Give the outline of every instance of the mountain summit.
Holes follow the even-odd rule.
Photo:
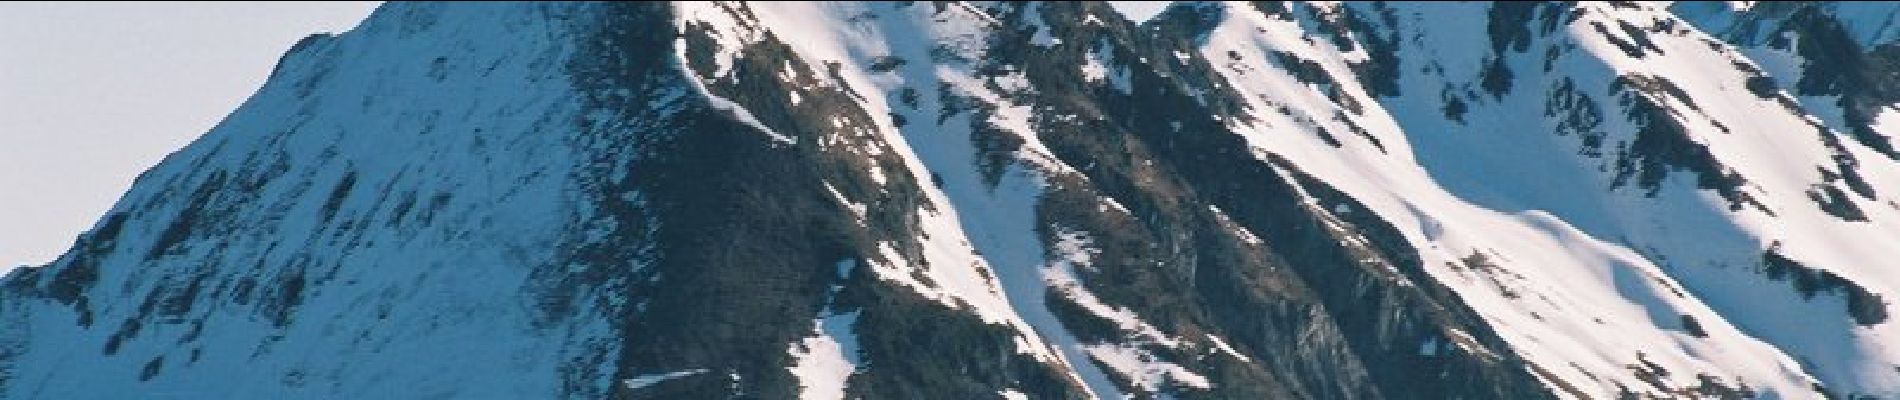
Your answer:
[[[288,52],[263,88],[212,131],[140,177],[123,199],[55,263],[16,270],[0,281],[0,398],[721,398],[896,399],[1267,398],[1839,398],[1900,397],[1900,327],[1890,316],[1900,287],[1899,49],[1894,4],[1625,2],[1471,3],[1179,2],[1148,23],[1131,23],[1103,2],[882,2],[468,3],[390,2],[348,34],[310,36]]]

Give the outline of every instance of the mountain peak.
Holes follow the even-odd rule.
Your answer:
[[[308,38],[289,51],[264,87],[213,131],[153,169],[59,261],[10,273],[0,287],[0,397],[120,397],[167,393],[195,397],[1034,398],[1503,398],[1887,396],[1900,391],[1887,299],[1900,284],[1881,255],[1900,245],[1900,168],[1884,140],[1893,134],[1882,34],[1839,19],[1851,4],[1752,7],[1688,4],[1178,2],[1147,23],[1129,22],[1104,2],[682,2],[670,3],[388,3],[352,32]]]

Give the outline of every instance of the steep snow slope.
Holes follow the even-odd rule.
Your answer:
[[[1732,44],[1755,61],[1771,78],[1751,82],[1751,91],[1778,87],[1794,95],[1799,105],[1836,130],[1841,131],[1875,151],[1893,159],[1900,156],[1891,143],[1892,126],[1880,127],[1882,121],[1891,118],[1894,103],[1900,102],[1900,86],[1896,86],[1892,71],[1900,57],[1900,47],[1891,46],[1897,32],[1893,23],[1900,9],[1887,2],[1773,2],[1744,7],[1712,3],[1684,2],[1671,6],[1673,11],[1701,29]]]
[[[1262,149],[1290,160],[1374,207],[1381,217],[1415,228],[1408,237],[1435,248],[1424,253],[1447,282],[1469,281],[1459,292],[1495,321],[1514,346],[1569,384],[1663,393],[1732,378],[1748,387],[1794,397],[1809,390],[1812,373],[1838,393],[1890,393],[1897,390],[1883,294],[1895,283],[1880,254],[1896,246],[1894,207],[1873,195],[1896,166],[1873,150],[1842,139],[1778,91],[1750,89],[1762,75],[1752,61],[1649,4],[1408,6],[1379,4],[1264,6],[1184,5],[1181,12],[1221,13],[1223,22],[1204,38],[1203,56],[1226,63],[1224,74],[1254,106],[1242,126]],[[1679,372],[1659,379],[1621,372],[1627,364]],[[1457,261],[1474,255],[1496,268],[1460,271]],[[1578,354],[1576,343],[1598,342],[1594,355]],[[1488,37],[1491,48],[1463,44]],[[1365,86],[1338,85],[1356,76]],[[1797,269],[1793,291],[1784,282]]]
[[[1883,254],[1900,246],[1899,166],[1884,145],[1886,96],[1874,78],[1889,30],[1864,17],[1878,12],[1846,4],[1747,7],[1649,3],[1480,3],[1184,2],[1139,26],[1101,2],[388,4],[354,32],[310,39],[287,55],[269,84],[213,132],[144,175],[131,193],[58,263],[9,274],[0,293],[0,393],[9,398],[226,397],[1011,398],[1598,398],[1895,396],[1900,390],[1887,301],[1900,283]],[[1764,38],[1826,31],[1855,51],[1832,59]]]
[[[560,21],[579,10],[522,4],[450,6],[417,4],[387,7],[344,37],[312,36],[287,53],[268,84],[212,132],[147,173],[103,221],[52,268],[12,275],[5,306],[22,326],[5,389],[15,398],[246,397],[534,396],[569,379],[557,369],[575,359],[614,349],[613,331],[595,309],[579,308],[563,315],[545,315],[504,294],[523,291],[534,266],[557,261],[549,245],[583,233],[565,228],[585,212],[568,203],[577,183],[564,179],[582,156],[560,136],[533,134],[576,118],[579,106],[557,65],[576,51],[571,28]],[[453,361],[455,375],[414,367],[419,360]],[[560,295],[587,296],[585,287],[545,288]],[[577,384],[604,386],[605,375]]]
[[[1673,279],[1638,254],[1594,238],[1546,209],[1486,207],[1470,198],[1498,201],[1505,195],[1540,196],[1574,187],[1603,196],[1595,185],[1551,185],[1552,178],[1584,183],[1597,178],[1563,169],[1572,144],[1529,134],[1520,142],[1451,142],[1434,136],[1469,134],[1449,123],[1414,130],[1435,133],[1406,137],[1403,123],[1426,124],[1444,120],[1430,86],[1399,87],[1398,92],[1430,92],[1429,109],[1417,110],[1402,97],[1376,100],[1361,87],[1334,84],[1352,76],[1350,63],[1368,62],[1367,51],[1343,52],[1328,41],[1306,39],[1321,34],[1301,28],[1300,22],[1340,24],[1346,10],[1335,6],[1299,6],[1275,15],[1232,5],[1205,5],[1196,11],[1223,13],[1223,23],[1208,34],[1203,56],[1224,62],[1220,69],[1253,109],[1236,126],[1262,152],[1283,157],[1364,203],[1370,211],[1319,203],[1315,206],[1340,214],[1372,212],[1402,228],[1411,242],[1422,244],[1421,255],[1436,277],[1452,286],[1499,327],[1501,334],[1542,369],[1543,379],[1589,392],[1624,389],[1661,392],[1711,383],[1788,392],[1806,391],[1808,384],[1799,367],[1774,349],[1741,334],[1694,297],[1684,298]],[[1465,21],[1441,26],[1464,28],[1485,26],[1469,16],[1485,16],[1488,4],[1462,9],[1441,6],[1418,9],[1420,21]],[[1640,360],[1677,373],[1656,387],[1623,371]],[[1525,185],[1479,193],[1456,179],[1476,179],[1487,185]],[[1708,320],[1694,334],[1682,329],[1683,322]],[[1450,37],[1483,37],[1481,32],[1449,32]],[[1394,54],[1401,60],[1414,59],[1402,44]],[[1531,182],[1510,182],[1513,176],[1533,177]],[[1492,126],[1527,126],[1520,122],[1502,122]],[[1427,342],[1421,351],[1434,351],[1439,344]],[[1458,56],[1443,53],[1446,64]],[[1549,153],[1508,154],[1543,150]]]

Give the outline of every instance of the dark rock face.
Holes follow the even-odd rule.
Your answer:
[[[784,44],[771,39],[739,49],[721,49],[706,36],[718,33],[686,26],[687,68],[700,76],[683,78],[662,64],[642,75],[629,75],[625,66],[642,63],[650,52],[673,46],[663,30],[671,9],[625,6],[610,13],[604,26],[657,27],[631,35],[604,37],[596,53],[620,55],[631,59],[577,65],[582,74],[602,74],[671,90],[690,85],[681,79],[704,79],[708,92],[743,106],[767,129],[791,137],[793,144],[758,140],[760,127],[742,124],[706,103],[692,104],[665,129],[682,134],[632,145],[651,155],[626,164],[626,187],[609,190],[641,192],[645,201],[638,213],[651,214],[657,225],[643,240],[653,248],[647,271],[657,277],[628,288],[647,310],[630,315],[619,363],[619,380],[691,367],[720,371],[671,382],[664,394],[615,388],[615,397],[730,397],[789,398],[798,396],[798,382],[784,369],[792,361],[784,346],[802,337],[822,309],[859,313],[855,330],[867,363],[879,366],[852,378],[852,392],[868,398],[979,397],[1013,386],[1039,398],[1078,397],[1060,372],[1014,352],[1009,330],[920,299],[905,289],[851,271],[867,270],[880,242],[900,241],[908,257],[916,257],[917,219],[906,212],[924,205],[917,183],[906,178],[894,153],[864,158],[853,151],[890,145],[854,134],[872,125],[847,88],[800,89],[824,71],[796,70],[797,79],[786,81],[775,78],[782,65],[804,65]],[[827,194],[827,188],[871,204],[863,224]],[[730,75],[713,77],[711,52],[738,51]],[[617,114],[640,113],[650,105],[606,102],[599,105]],[[877,168],[895,179],[879,183],[869,177]],[[729,380],[727,373],[749,378],[742,384]],[[742,6],[729,8],[734,13],[749,13]],[[833,126],[834,117],[851,122]]]
[[[1852,316],[1855,322],[1861,325],[1874,325],[1886,321],[1888,317],[1888,310],[1880,295],[1872,293],[1866,288],[1830,272],[1812,269],[1777,252],[1778,243],[1762,255],[1762,271],[1770,279],[1777,281],[1785,281],[1804,298],[1810,298],[1820,293],[1838,294],[1846,299],[1848,315]]]
[[[1041,139],[1067,165],[1094,165],[1062,190],[1105,195],[1128,207],[1130,216],[1087,215],[1102,208],[1042,203],[1047,224],[1077,227],[1123,245],[1104,245],[1105,251],[1154,250],[1129,254],[1105,253],[1095,276],[1083,275],[1091,290],[1112,304],[1125,304],[1173,332],[1215,332],[1255,347],[1255,359],[1277,360],[1261,372],[1276,379],[1261,383],[1286,388],[1277,397],[1347,398],[1530,397],[1546,395],[1519,359],[1490,359],[1471,353],[1450,354],[1448,360],[1420,355],[1413,343],[1457,329],[1479,334],[1484,348],[1504,350],[1484,325],[1449,292],[1402,283],[1431,281],[1420,271],[1414,250],[1378,219],[1343,220],[1329,212],[1302,205],[1294,184],[1318,198],[1321,204],[1352,204],[1352,200],[1284,163],[1274,165],[1251,154],[1239,135],[1228,130],[1215,117],[1244,118],[1216,101],[1198,102],[1187,92],[1221,93],[1222,82],[1191,82],[1184,88],[1168,85],[1160,74],[1196,75],[1213,67],[1198,59],[1160,65],[1153,77],[1141,70],[1133,74],[1133,95],[1082,96],[1044,91],[1042,97],[1059,99],[1051,112],[1081,112],[1100,121],[1080,128],[1053,124],[1039,128]],[[1058,77],[1037,74],[1081,62],[1081,48],[1064,55],[1061,47],[1021,61],[1035,87],[1058,87]],[[1174,60],[1172,42],[1130,35],[1124,43],[1152,59]],[[1100,9],[1065,10],[1051,5],[1040,10],[1046,20],[1083,21],[1079,14]],[[1295,60],[1287,68],[1305,81],[1331,80],[1315,67],[1299,68]],[[1258,234],[1263,244],[1247,244],[1230,225]],[[1210,394],[1220,399],[1276,392],[1216,391]],[[1341,245],[1346,237],[1371,237],[1368,245]],[[1130,217],[1135,226],[1091,227]],[[1319,338],[1287,336],[1302,331],[1326,332]],[[1078,217],[1102,222],[1074,223],[1063,216]],[[1246,310],[1286,310],[1262,316]],[[1333,371],[1315,376],[1292,371]],[[1171,24],[1169,14],[1155,24]]]
[[[1866,43],[1853,38],[1844,21],[1851,18],[1866,19],[1870,15],[1841,15],[1827,2],[1770,2],[1735,14],[1727,23],[1690,18],[1690,22],[1700,23],[1713,34],[1739,46],[1758,47],[1793,52],[1803,60],[1798,77],[1781,77],[1789,80],[1791,92],[1804,96],[1833,96],[1839,100],[1834,104],[1815,104],[1810,107],[1836,108],[1841,112],[1846,126],[1838,127],[1855,140],[1891,158],[1898,157],[1890,134],[1874,131],[1872,118],[1882,109],[1900,103],[1900,82],[1891,71],[1896,59],[1896,46],[1891,43]]]
[[[1747,205],[1766,210],[1762,205],[1741,189],[1746,183],[1745,178],[1720,164],[1712,155],[1706,145],[1695,142],[1678,120],[1685,112],[1672,109],[1662,103],[1658,96],[1669,96],[1685,103],[1692,109],[1697,108],[1683,92],[1666,81],[1640,76],[1621,76],[1612,84],[1611,91],[1623,96],[1620,100],[1631,105],[1627,107],[1627,118],[1641,127],[1635,138],[1626,148],[1620,149],[1616,162],[1617,174],[1612,187],[1626,185],[1632,177],[1636,178],[1636,184],[1646,189],[1648,195],[1653,196],[1659,191],[1659,186],[1670,170],[1686,170],[1695,174],[1698,188],[1714,190],[1727,200],[1732,210],[1738,210]]]
[[[1659,60],[1682,52],[1675,20],[1581,20],[1588,12],[1647,12],[1642,4],[1501,3],[1472,8],[1474,60],[1422,58],[1418,8],[1384,3],[1180,3],[1147,24],[1131,23],[1104,2],[910,2],[795,6],[728,3],[388,4],[358,31],[298,42],[256,97],[221,127],[142,177],[132,192],[55,264],[15,271],[0,281],[0,397],[119,397],[173,391],[196,397],[933,398],[1252,398],[1375,399],[1791,396],[1785,382],[1821,385],[1799,367],[1739,369],[1781,381],[1752,382],[1671,348],[1622,348],[1572,359],[1525,350],[1526,343],[1567,339],[1510,331],[1532,305],[1572,301],[1563,285],[1536,268],[1599,268],[1612,274],[1617,304],[1527,319],[1643,329],[1640,334],[1752,350],[1762,347],[1674,282],[1665,257],[1558,223],[1518,215],[1471,223],[1449,237],[1434,215],[1492,215],[1397,196],[1340,174],[1419,170],[1406,137],[1417,126],[1549,134],[1595,171],[1622,205],[1711,191],[1723,212],[1776,214],[1776,202],[1706,138],[1750,130],[1714,116],[1719,103],[1662,75],[1562,69],[1582,39],[1634,59]],[[1829,159],[1798,199],[1845,223],[1878,223],[1877,192],[1849,146],[1890,150],[1881,132],[1859,132],[1845,145],[1823,123],[1812,124]],[[1888,322],[1883,287],[1799,261],[1777,243],[1742,254],[1781,295],[1841,297],[1854,324],[1872,329]],[[1869,113],[1900,98],[1885,89],[1886,50],[1811,50],[1801,45],[1812,74],[1791,85],[1801,95],[1839,95],[1846,120],[1867,128]],[[1826,44],[1849,39],[1820,9],[1793,8],[1773,28]],[[1736,61],[1753,72],[1734,86],[1799,115],[1808,106],[1781,92],[1786,81]],[[1236,36],[1324,50],[1211,51]],[[1317,162],[1284,136],[1311,135],[1343,163]],[[1621,302],[1644,303],[1641,321],[1604,321]],[[1523,104],[1535,126],[1498,126],[1499,115]],[[1512,248],[1556,240],[1568,247],[1533,257]],[[1502,225],[1524,238],[1470,233]],[[1259,25],[1302,30],[1287,42]],[[1683,172],[1693,188],[1669,186]]]

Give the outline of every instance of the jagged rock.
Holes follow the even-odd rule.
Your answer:
[[[1182,2],[1139,26],[1101,2],[945,2],[393,3],[349,33],[310,37],[291,48],[264,87],[217,128],[142,176],[116,207],[55,263],[16,270],[0,281],[0,398],[413,398],[417,397],[596,398],[1718,398],[1900,395],[1900,352],[1886,302],[1900,285],[1888,253],[1900,246],[1899,174],[1882,117],[1898,98],[1886,81],[1892,33],[1849,17],[1869,10],[1844,3],[1735,6],[1639,3]]]

